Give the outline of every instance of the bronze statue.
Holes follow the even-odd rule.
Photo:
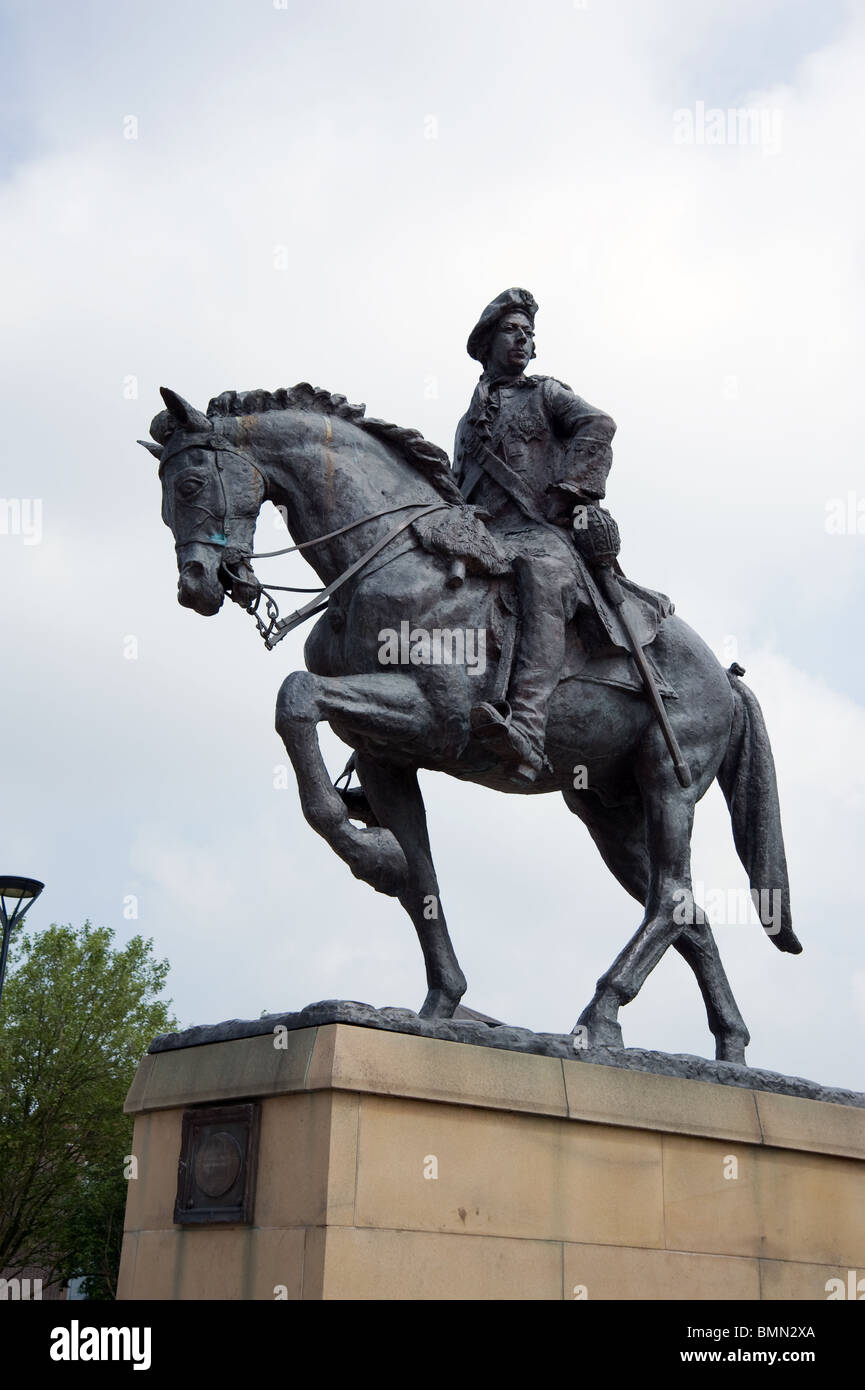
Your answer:
[[[486,369],[458,436],[455,476],[445,454],[415,432],[366,417],[363,408],[305,384],[277,391],[227,392],[212,400],[205,415],[168,389],[146,446],[160,459],[164,519],[176,539],[180,603],[204,615],[216,614],[227,595],[252,614],[269,648],[307,616],[322,611],[303,649],[307,669],[289,674],[278,691],[276,725],[295,769],[304,816],[359,878],[399,900],[415,925],[427,969],[424,1018],[451,1018],[467,986],[446,929],[416,771],[424,767],[517,795],[559,792],[587,827],[609,869],[646,910],[636,933],[603,976],[580,1018],[589,1046],[622,1047],[618,1009],[633,998],[669,946],[676,946],[698,977],[718,1058],[742,1063],[749,1036],[725,975],[711,931],[691,892],[690,843],[694,806],[717,777],[730,807],[734,837],[768,936],[782,952],[802,950],[791,926],[788,882],[773,761],[760,708],[735,666],[728,673],[665,599],[626,581],[617,569],[615,523],[599,506],[609,465],[613,422],[551,378],[523,378],[533,345],[534,301],[511,290],[482,317],[470,340]],[[292,536],[322,579],[322,590],[287,619],[252,569],[255,519],[265,499],[282,508]],[[324,720],[351,749],[359,787],[334,786],[321,754],[316,730]]]
[[[520,607],[519,650],[510,682],[509,699],[477,705],[471,712],[472,730],[513,761],[513,780],[532,782],[545,765],[544,738],[549,703],[565,662],[568,623],[580,615],[578,627],[585,643],[596,650],[598,630],[602,647],[632,655],[660,723],[680,780],[687,787],[691,774],[678,746],[641,645],[654,639],[658,616],[667,617],[673,608],[665,596],[620,583],[618,529],[610,516],[596,505],[603,497],[612,459],[613,420],[577,396],[566,384],[550,377],[524,375],[525,366],[534,355],[534,319],[539,308],[529,290],[514,288],[502,292],[486,307],[468,339],[467,352],[485,367],[467,413],[457,427],[453,465],[464,497],[480,507],[490,529],[512,559]],[[640,634],[640,606],[651,619]]]
[[[576,549],[560,528],[569,525],[574,506],[602,499],[610,463],[614,421],[576,396],[567,386],[551,377],[525,376],[525,368],[534,354],[534,321],[538,306],[528,290],[506,290],[487,306],[469,337],[467,350],[484,368],[468,410],[457,428],[453,466],[464,497],[482,509],[489,527],[513,557],[521,617],[519,650],[510,682],[510,699],[497,706],[486,702],[472,709],[472,728],[477,736],[494,741],[504,753],[509,746],[518,759],[515,777],[532,782],[544,766],[544,740],[548,703],[564,664],[567,623],[575,617],[579,580]]]

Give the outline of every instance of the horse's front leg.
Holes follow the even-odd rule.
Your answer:
[[[316,725],[322,720],[337,719],[339,723],[385,739],[423,736],[427,714],[426,703],[413,680],[402,675],[333,677],[320,677],[301,670],[286,677],[277,697],[276,726],[296,773],[302,809],[307,821],[348,865],[354,875],[389,896],[399,896],[405,887],[408,870],[405,854],[392,830],[377,827],[361,829],[351,823],[343,801],[333,785],[320,749]]]
[[[453,950],[439,896],[439,889],[429,842],[425,809],[415,769],[398,767],[381,762],[360,753],[357,758],[357,773],[370,805],[378,821],[396,836],[406,857],[409,872],[398,899],[415,926],[425,961],[428,992],[420,1012],[423,1017],[448,1019],[452,1016],[466,989],[466,981]]]

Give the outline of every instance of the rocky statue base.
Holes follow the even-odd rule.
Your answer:
[[[847,1297],[865,1273],[865,1097],[787,1078],[756,1072],[693,1058],[668,1058],[666,1071],[655,1053],[618,1054],[618,1060],[576,1053],[564,1038],[522,1043],[475,1015],[432,1026],[403,1010],[387,1010],[389,1024],[332,1021],[333,1012],[369,1009],[364,1005],[334,1003],[287,1015],[158,1038],[137,1073],[125,1108],[136,1117],[133,1146],[137,1175],[129,1186],[119,1299],[812,1300]],[[447,1027],[464,1042],[426,1035]],[[714,1068],[723,1074],[695,1080],[699,1068]]]

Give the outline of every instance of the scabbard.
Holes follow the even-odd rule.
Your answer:
[[[651,704],[659,723],[674,765],[675,772],[682,787],[687,788],[692,784],[690,769],[682,753],[672,728],[652,673],[642,648],[631,626],[625,607],[625,596],[616,576],[608,566],[599,566],[595,572],[607,601],[615,608],[629,644],[631,654],[636,664]]]

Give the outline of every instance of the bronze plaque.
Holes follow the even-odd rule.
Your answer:
[[[187,1110],[183,1114],[182,1138],[174,1219],[176,1224],[252,1223],[257,1166],[260,1107],[256,1101],[227,1106],[205,1106]]]

